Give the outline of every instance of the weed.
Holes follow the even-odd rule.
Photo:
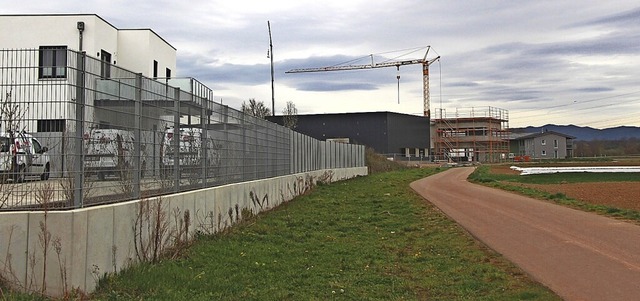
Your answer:
[[[558,200],[567,199],[567,196],[563,193],[558,192],[558,193],[553,194],[548,197],[553,200]]]
[[[166,245],[165,244],[169,228],[166,211],[162,198],[160,197],[153,200],[145,199],[139,202],[137,206],[137,213],[133,228],[134,234],[134,243],[135,253],[139,261],[146,262],[146,261],[157,262]]]
[[[324,185],[332,183],[333,181],[334,172],[331,170],[327,171],[326,171],[318,177],[316,181],[316,185]]]
[[[69,291],[68,286],[68,282],[66,265],[66,261],[62,259],[61,255],[62,251],[62,243],[60,237],[57,237],[53,239],[53,247],[57,257],[59,268],[59,269],[61,284],[63,288],[63,292],[65,293]]]
[[[368,168],[369,173],[372,174],[391,171],[407,169],[408,168],[406,165],[393,161],[388,160],[385,156],[376,153],[374,149],[367,147],[365,150],[365,163]]]
[[[250,221],[257,217],[257,215],[253,213],[253,212],[251,209],[247,208],[243,208],[241,212],[242,220],[245,221]]]
[[[269,201],[268,194],[265,194],[261,201],[253,191],[250,191],[249,196],[250,194],[250,198],[254,206],[254,208],[258,208],[259,206],[260,212],[269,206]]]

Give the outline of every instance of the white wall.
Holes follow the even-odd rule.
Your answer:
[[[0,28],[2,28],[2,35],[0,35],[0,43],[3,49],[36,49],[42,45],[67,45],[69,49],[78,49],[79,41],[79,34],[77,28],[77,22],[82,21],[93,24],[96,16],[84,15],[77,15],[61,17],[54,15],[16,15],[6,16],[0,16]]]
[[[53,296],[61,296],[73,288],[88,292],[94,290],[97,279],[105,274],[120,271],[137,261],[134,233],[134,225],[139,212],[141,201],[132,201],[110,205],[99,206],[67,211],[45,212],[0,212],[0,272],[4,278],[18,287],[35,291],[41,291],[43,275],[46,270],[46,294]],[[235,210],[236,203],[240,209],[247,208],[255,213],[275,207],[294,198],[298,192],[293,191],[293,187],[302,187],[301,182],[313,177],[315,181],[331,172],[331,181],[337,181],[367,174],[367,167],[323,170],[227,185],[170,195],[162,197],[163,210],[167,215],[170,230],[179,227],[173,222],[175,211],[181,215],[186,211],[190,211],[191,223],[187,237],[192,238],[196,231],[209,232],[216,232],[238,221],[229,219],[228,213],[229,209]],[[43,231],[41,227],[46,220],[46,231],[51,234],[52,242],[46,253],[40,242]],[[250,193],[255,194],[260,200],[267,194],[269,201],[263,209],[251,202]],[[212,228],[207,228],[207,215],[223,218],[215,221]],[[52,244],[56,240],[60,242],[59,256]]]
[[[85,23],[85,28],[83,32],[83,49],[90,57],[98,57],[98,53],[103,49],[112,55],[111,63],[116,60],[116,65],[134,72],[141,72],[148,77],[152,77],[153,60],[158,60],[162,77],[164,77],[164,71],[168,66],[172,71],[172,76],[176,77],[176,49],[150,29],[140,29],[130,30],[117,28],[95,14],[56,14],[54,15],[0,15],[0,49],[37,49],[41,46],[66,46],[72,50],[79,50],[79,32],[77,28],[77,22],[81,21]]]
[[[153,78],[153,60],[158,61],[158,77],[165,77],[165,68],[171,69],[172,77],[176,77],[176,50],[167,43],[150,29],[142,29],[130,30],[120,30],[118,37],[119,53],[119,59],[123,65],[132,66],[131,70],[142,72],[145,77]]]

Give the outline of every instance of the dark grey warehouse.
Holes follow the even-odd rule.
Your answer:
[[[430,144],[430,123],[428,118],[412,115],[389,112],[365,112],[360,113],[313,114],[309,115],[298,115],[297,125],[293,130],[320,140],[348,138],[350,143],[362,144],[374,149],[376,153],[391,155],[411,156],[411,157],[428,155]],[[267,120],[283,125],[283,116],[268,116]]]

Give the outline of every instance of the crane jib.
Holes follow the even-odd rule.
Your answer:
[[[399,71],[400,66],[415,64],[423,64],[423,103],[424,111],[423,113],[425,117],[430,118],[429,74],[428,69],[431,64],[440,59],[440,55],[432,59],[427,59],[428,49],[423,59],[416,59],[400,61],[393,61],[378,63],[374,63],[372,58],[372,64],[352,65],[339,65],[326,67],[310,68],[294,69],[284,72],[287,73],[298,73],[321,72],[334,71],[357,70],[380,68],[387,67],[397,67]],[[399,74],[398,77],[398,91],[399,89]]]
[[[336,66],[326,67],[310,68],[294,69],[284,72],[287,73],[294,73],[315,72],[338,71],[351,70],[355,70],[368,69],[390,67],[397,66],[401,66],[415,64],[424,64],[429,62],[421,59],[417,59],[415,60],[397,61],[371,64],[355,65],[350,65]]]

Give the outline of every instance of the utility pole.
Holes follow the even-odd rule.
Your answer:
[[[270,21],[268,21],[269,39],[269,43],[270,49],[269,47],[268,57],[270,58],[271,74],[271,82],[272,102],[272,116],[275,116],[275,106],[274,85],[274,76],[273,55],[273,48],[271,32]]]

